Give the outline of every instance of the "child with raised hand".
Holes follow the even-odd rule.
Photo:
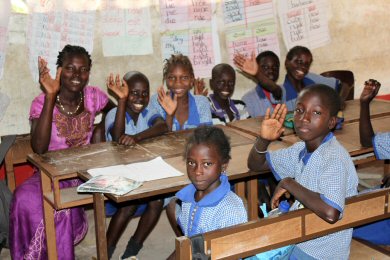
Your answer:
[[[150,103],[151,107],[157,110],[166,121],[169,130],[174,131],[192,128],[205,124],[211,126],[212,122],[209,102],[206,97],[199,95],[191,95],[190,90],[194,84],[194,74],[192,64],[188,57],[181,54],[176,55],[173,55],[165,61],[163,72],[163,79],[167,86],[168,90],[167,92],[162,86],[158,88],[158,94],[152,96]]]
[[[287,191],[297,199],[293,205],[292,210],[302,207],[307,207],[326,222],[331,223],[337,222],[342,216],[346,198],[357,194],[358,179],[354,165],[348,153],[336,139],[331,131],[336,123],[336,116],[340,106],[339,96],[335,90],[325,85],[317,84],[305,89],[299,94],[294,112],[294,124],[296,132],[301,141],[288,148],[275,151],[267,151],[268,144],[273,141],[278,139],[283,131],[283,122],[287,111],[285,105],[277,105],[271,116],[268,109],[260,129],[261,133],[253,147],[248,158],[248,166],[251,170],[258,171],[267,168],[265,161],[279,182],[274,193],[271,203],[272,208],[277,208],[280,199]],[[291,259],[348,259],[352,232],[352,228],[297,244],[292,250]]]
[[[235,100],[231,99],[232,94],[233,96],[236,81],[236,77],[234,69],[228,64],[221,63],[213,67],[212,72],[212,77],[209,82],[210,82],[210,87],[213,92],[214,93],[209,95],[212,116],[213,120],[213,124],[225,124],[232,121],[237,120],[248,118],[247,112],[245,108],[245,103],[240,100]]]
[[[252,117],[264,116],[267,108],[271,108],[275,107],[279,102],[281,104],[282,90],[276,83],[279,77],[280,62],[278,56],[274,52],[270,51],[264,51],[257,55],[256,59],[255,59],[257,67],[255,65],[254,71],[247,70],[239,65],[241,63],[236,63],[237,66],[242,69],[245,73],[253,74],[257,82],[257,86],[243,95],[242,99],[245,103],[249,114]],[[267,87],[267,83],[263,83],[263,78],[266,78],[269,82],[273,82],[275,85],[275,89],[272,93]],[[237,56],[237,62],[240,56]],[[254,57],[250,58],[254,60]],[[278,98],[274,97],[277,96]]]
[[[192,183],[176,193],[177,200],[173,199],[167,209],[170,222],[177,235],[193,236],[199,234],[247,222],[247,213],[242,201],[236,194],[231,191],[229,182],[225,172],[228,166],[231,148],[227,137],[224,133],[222,129],[210,126],[199,126],[194,132],[187,142],[184,157],[186,161],[187,174]],[[176,229],[179,224],[180,230]],[[170,258],[175,258],[172,254]]]
[[[390,159],[390,132],[374,133],[370,118],[370,103],[377,94],[378,94],[381,84],[374,79],[369,79],[365,84],[360,97],[360,113],[359,126],[360,142],[363,147],[369,147],[373,146],[375,155],[378,160]],[[384,220],[365,225],[354,229],[353,233],[353,237],[363,239],[378,245],[390,245],[390,219]],[[388,174],[383,178],[381,187],[390,187],[390,175]]]
[[[107,86],[118,98],[118,107],[111,110],[106,117],[106,135],[108,141],[114,140],[121,144],[128,145],[132,145],[147,138],[157,136],[167,132],[167,127],[164,121],[157,111],[147,107],[149,102],[149,81],[145,75],[136,71],[131,71],[126,73],[122,82],[117,74],[115,78],[112,73],[107,79]],[[123,259],[137,255],[147,237],[153,229],[157,222],[161,214],[163,207],[163,199],[148,201],[146,210],[141,217],[134,235],[130,238],[125,251],[121,257]],[[107,239],[108,253],[109,259],[113,255],[116,245],[126,226],[136,212],[139,204],[133,202],[110,205],[118,208],[116,212],[112,218],[107,231]]]

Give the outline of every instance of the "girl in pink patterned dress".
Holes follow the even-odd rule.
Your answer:
[[[33,100],[30,111],[31,133],[31,143],[33,151],[41,154],[49,151],[69,148],[89,144],[92,136],[94,119],[96,114],[103,110],[107,112],[112,106],[106,94],[97,87],[87,86],[89,79],[91,64],[90,56],[84,48],[77,46],[66,45],[63,50],[59,53],[57,61],[57,71],[55,79],[51,78],[46,60],[38,57],[39,81],[44,92]],[[34,175],[16,189],[11,203],[10,224],[10,248],[12,259],[47,259],[47,253],[45,231],[43,219],[42,190],[40,180],[40,173],[37,169]],[[83,208],[78,207],[55,211],[55,218],[58,259],[74,259],[74,245],[83,239],[88,229],[88,223]],[[80,180],[73,179],[60,182],[62,188],[80,185]]]

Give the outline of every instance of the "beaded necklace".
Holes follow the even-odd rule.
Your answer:
[[[57,95],[56,99],[58,104],[62,111],[68,115],[73,115],[77,113],[80,108],[81,105],[83,101],[83,95],[81,91],[80,94],[80,101],[76,108],[74,112],[68,111],[66,111],[62,103],[61,103],[59,95]]]

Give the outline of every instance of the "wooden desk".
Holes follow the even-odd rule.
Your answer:
[[[238,130],[254,136],[259,136],[260,132],[259,133],[261,123],[264,117],[254,117],[256,118],[251,118],[227,123],[227,126],[231,127]],[[349,100],[345,102],[346,106],[344,112],[344,124],[359,121],[360,113],[360,100]],[[390,103],[389,101],[374,99],[370,105],[371,118],[376,118],[390,115]],[[293,129],[285,128],[284,136],[295,134]]]
[[[355,121],[356,122],[348,123],[344,124],[342,130],[335,130],[334,133],[337,139],[346,149],[351,155],[352,159],[356,159],[354,162],[356,165],[368,162],[369,161],[375,160],[372,147],[368,148],[363,147],[360,145],[359,130],[359,122]],[[385,132],[390,131],[390,116],[384,116],[382,117],[373,118],[371,121],[375,132]],[[295,135],[290,135],[282,138],[284,142],[288,144],[292,144],[301,140]],[[370,155],[368,157],[361,159],[356,158],[362,155],[366,155]]]
[[[149,140],[132,147],[124,146],[113,143],[102,143],[56,151],[52,151],[43,155],[33,154],[28,154],[28,160],[41,170],[41,177],[43,196],[44,217],[47,240],[48,255],[49,259],[57,259],[56,241],[53,209],[60,209],[78,206],[88,204],[93,202],[91,195],[85,194],[76,194],[76,188],[59,189],[59,181],[77,177],[79,172],[92,168],[131,163],[149,160],[161,154],[163,158],[174,158],[170,160],[183,162],[181,156],[184,150],[185,140],[191,131],[183,131],[182,133],[178,132],[170,133],[158,138]],[[247,156],[252,146],[254,138],[246,134],[224,126],[220,126],[230,138],[234,150],[232,154],[236,159],[229,168],[231,173],[235,172],[233,179],[241,179],[248,176],[253,178],[254,183],[256,175],[251,176],[246,167]],[[156,183],[145,184],[137,193],[139,195],[132,194],[119,199],[111,198],[118,202],[133,199],[152,196],[156,194],[164,194],[178,190],[189,183],[185,176],[178,179],[169,179],[160,181],[159,185],[167,185],[165,186],[154,186]],[[104,205],[99,203],[104,197],[100,194],[95,194],[94,199],[95,211],[104,214]],[[257,189],[252,189],[253,195],[249,196],[250,201],[257,200]],[[248,209],[253,213],[252,204],[248,202]],[[99,245],[97,250],[104,250],[106,255],[106,246],[102,249]],[[175,167],[182,167],[179,162],[175,162]],[[103,229],[98,224],[97,229]],[[152,191],[157,188],[158,191]]]

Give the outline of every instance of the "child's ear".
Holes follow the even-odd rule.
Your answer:
[[[328,124],[328,128],[331,130],[334,129],[337,123],[337,118],[336,116],[332,116],[329,120]]]
[[[228,164],[230,162],[225,162],[227,163],[223,163],[221,168],[223,173],[224,172],[227,170]]]

